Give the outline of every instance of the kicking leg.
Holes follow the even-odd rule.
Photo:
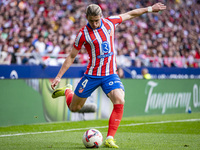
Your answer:
[[[82,113],[89,112],[95,112],[96,110],[96,105],[92,104],[85,104],[85,102],[87,98],[82,98],[76,95],[72,90],[72,86],[69,84],[67,85],[66,86],[66,87],[56,89],[52,94],[52,98],[56,98],[61,96],[65,96],[66,98],[66,102],[68,106],[69,109],[73,112],[78,112]]]
[[[67,98],[66,96],[66,100],[69,108],[72,112],[77,112],[81,110],[81,109],[84,105],[87,98],[83,98],[79,97],[75,94],[73,92],[73,97],[71,92]],[[71,101],[70,103],[68,102]]]

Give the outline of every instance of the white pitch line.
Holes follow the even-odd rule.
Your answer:
[[[12,134],[0,135],[0,137],[11,137],[13,136],[28,135],[41,134],[52,133],[65,132],[70,131],[74,131],[85,130],[93,128],[99,129],[100,128],[106,128],[109,126],[101,126],[97,127],[93,127],[81,128],[74,129],[60,130],[50,131],[36,132],[20,133],[16,134]],[[128,124],[120,125],[120,127],[127,126],[137,126],[142,125],[157,124],[171,123],[176,122],[189,122],[200,121],[200,119],[187,119],[185,120],[174,120],[166,121],[154,122],[138,123]]]

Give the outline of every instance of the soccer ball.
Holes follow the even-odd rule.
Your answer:
[[[103,136],[102,136],[101,132],[95,129],[91,129],[87,130],[84,134],[82,139],[83,143],[84,144],[86,148],[99,148],[102,144],[103,140]]]

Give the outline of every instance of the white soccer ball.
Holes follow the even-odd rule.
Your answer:
[[[90,129],[86,131],[83,136],[82,140],[86,148],[99,148],[102,144],[103,140],[103,136],[102,136],[101,132],[95,129]]]

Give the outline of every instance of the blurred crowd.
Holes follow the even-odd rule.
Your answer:
[[[87,22],[85,15],[85,10],[88,5],[92,3],[98,4],[103,9],[103,17],[124,13],[133,9],[153,5],[158,0],[142,0],[138,1],[134,0],[118,0],[114,1],[110,0],[79,0],[75,1],[71,0],[0,0],[0,64],[33,64],[56,65],[61,65],[71,50],[77,33]],[[192,67],[199,68],[200,66],[200,0],[159,0],[167,6],[167,10],[157,13],[148,13],[134,19],[125,22],[118,26],[115,35],[115,46],[117,53],[117,63],[119,66],[154,67],[179,67],[183,68]],[[88,54],[83,47],[73,63],[82,64],[87,64],[88,60]]]

